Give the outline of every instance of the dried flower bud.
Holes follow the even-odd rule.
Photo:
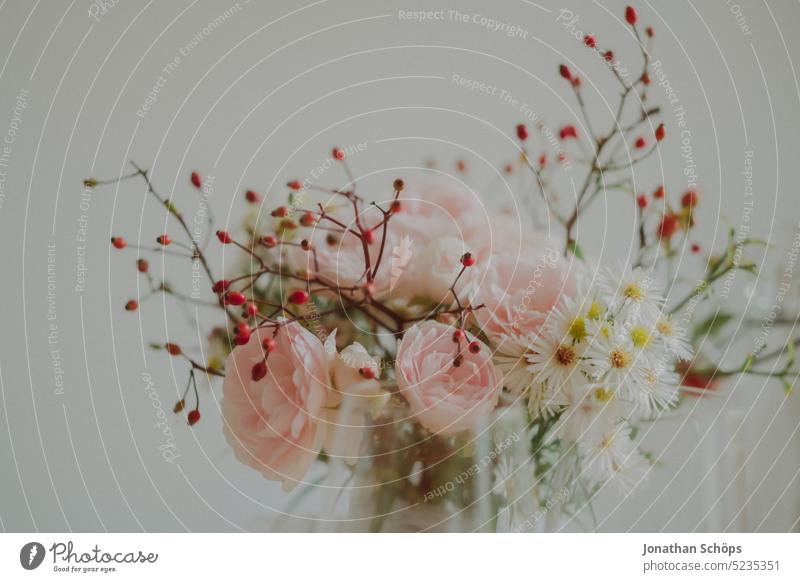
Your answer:
[[[193,409],[195,410],[190,411],[187,417],[188,425],[192,426],[197,423],[200,419],[200,413],[198,409]]]
[[[627,22],[631,25],[635,25],[637,21],[637,14],[635,9],[631,6],[627,6],[625,10],[625,18]]]
[[[276,246],[277,244],[277,239],[275,236],[271,235],[267,235],[263,237],[262,236],[261,243],[268,248],[272,248]]]
[[[662,123],[656,128],[655,133],[655,139],[659,142],[663,140],[665,136],[665,127],[663,123]]]
[[[181,347],[176,344],[172,343],[166,343],[164,347],[169,354],[173,356],[180,356],[182,353]]]
[[[173,412],[177,414],[183,410],[185,406],[185,401],[186,400],[182,399],[178,401],[177,401],[173,408]]]
[[[125,309],[128,311],[135,311],[138,307],[138,301],[131,299],[125,305]]]
[[[147,260],[142,258],[141,258],[137,260],[137,268],[140,273],[147,273],[149,269],[149,264]]]
[[[584,38],[584,44],[589,47],[592,48],[596,48],[596,41],[594,36],[593,35],[589,35],[587,34]]]
[[[529,133],[527,128],[525,124],[518,124],[516,127],[516,132],[517,136],[520,141],[525,141],[529,137]]]
[[[398,178],[399,179],[395,179],[393,183],[393,187],[394,191],[399,192],[403,190],[404,188],[404,182],[403,180]]]
[[[111,238],[111,242],[113,246],[117,249],[124,249],[127,245],[127,244],[124,238],[115,236]]]
[[[572,76],[572,75],[571,71],[567,65],[563,64],[559,66],[559,72],[560,76],[567,80],[571,80]]]
[[[224,230],[219,230],[215,233],[218,239],[222,244],[232,244],[233,240],[229,233]]]
[[[172,241],[168,234],[163,234],[159,236],[156,238],[157,242],[163,246],[168,246]]]
[[[306,304],[309,300],[309,295],[307,291],[300,289],[294,291],[290,294],[288,299],[291,304],[298,305],[302,305]]]
[[[258,193],[252,190],[248,190],[245,194],[246,199],[248,203],[254,204],[259,203],[261,199]]]

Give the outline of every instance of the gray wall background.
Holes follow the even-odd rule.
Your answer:
[[[168,336],[188,345],[199,340],[173,302],[150,301],[137,317],[121,309],[139,283],[131,255],[118,255],[107,242],[112,233],[148,243],[163,230],[164,212],[145,198],[140,183],[85,193],[80,184],[85,176],[108,177],[127,171],[129,159],[152,169],[154,182],[191,216],[197,201],[186,180],[192,168],[215,177],[211,205],[218,220],[237,223],[244,209],[241,194],[249,186],[278,197],[287,178],[305,175],[328,155],[331,144],[369,143],[353,161],[357,173],[380,172],[371,183],[377,185],[434,155],[448,172],[457,156],[468,159],[475,186],[487,184],[491,173],[481,158],[498,165],[514,155],[510,134],[522,113],[498,98],[453,84],[454,73],[506,90],[556,125],[575,115],[573,99],[555,71],[561,61],[582,72],[594,115],[608,120],[602,98],[618,91],[610,74],[555,20],[561,7],[581,16],[577,25],[622,56],[637,54],[621,20],[625,2],[527,1],[478,2],[238,1],[114,2],[0,2],[0,133],[7,137],[0,196],[0,322],[0,527],[6,530],[269,530],[275,509],[287,501],[279,487],[237,463],[224,442],[216,406],[220,387],[204,387],[204,420],[192,430],[168,413],[184,380],[184,367],[142,346]],[[795,1],[637,2],[641,19],[657,28],[654,51],[685,109],[701,195],[699,243],[706,248],[723,243],[726,228],[742,222],[745,151],[753,151],[754,203],[751,230],[775,245],[757,280],[740,275],[726,303],[743,315],[731,335],[731,362],[747,350],[775,296],[775,282],[800,220],[797,162],[800,152],[800,94],[796,72],[800,7]],[[732,379],[707,398],[692,400],[645,435],[650,449],[665,452],[649,483],[627,496],[606,493],[595,506],[601,530],[795,530],[800,516],[798,397],[785,398],[779,383]],[[609,197],[581,227],[581,238],[601,263],[626,254],[636,235],[629,202]],[[676,119],[666,114],[668,138],[660,154],[636,172],[644,192],[664,181],[674,197],[686,187]],[[524,35],[508,36],[467,21],[410,22],[398,18],[398,10],[435,10],[479,14],[520,27]],[[165,462],[158,447],[164,443],[143,374],[149,373],[175,434],[178,463]],[[191,288],[190,270],[154,261],[175,283]],[[701,259],[686,253],[680,267],[689,282],[701,273]],[[136,115],[161,75],[163,85],[149,111]],[[770,345],[779,344],[791,328],[775,327],[767,334]],[[508,206],[508,195],[487,190],[488,202]],[[786,306],[798,307],[797,277]],[[219,272],[227,258],[211,253]],[[323,180],[334,183],[344,177],[332,173]],[[652,98],[664,102],[656,85]]]

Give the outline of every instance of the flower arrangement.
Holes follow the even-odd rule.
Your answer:
[[[178,301],[196,301],[153,275],[145,254],[181,257],[199,267],[208,279],[206,305],[221,312],[225,324],[212,327],[201,359],[171,340],[152,345],[187,361],[189,380],[175,407],[192,426],[201,420],[196,376],[223,377],[221,405],[225,437],[238,459],[289,490],[309,483],[308,473],[317,461],[344,468],[374,490],[364,517],[373,531],[385,526],[385,517],[405,507],[437,503],[463,511],[488,502],[487,521],[495,528],[513,529],[556,500],[565,507],[581,493],[587,499],[609,482],[634,488],[647,474],[654,458],[637,448],[636,428],[728,375],[747,372],[775,376],[789,386],[795,373],[792,342],[783,351],[751,353],[740,367],[725,370],[702,355],[697,347],[717,325],[714,318],[689,327],[698,302],[712,302],[714,284],[734,271],[755,269],[741,254],[757,241],[730,236],[723,253],[708,255],[705,276],[677,300],[670,296],[676,287],[675,260],[686,248],[699,255],[703,250],[691,241],[699,195],[692,188],[674,200],[660,184],[650,196],[633,192],[633,169],[659,149],[667,133],[648,97],[651,27],[641,28],[633,7],[624,12],[642,59],[642,72],[632,83],[619,74],[613,51],[588,34],[583,41],[620,83],[621,93],[614,123],[604,132],[588,117],[580,78],[565,63],[556,69],[584,116],[558,129],[558,146],[533,147],[532,132],[550,132],[544,123],[517,125],[518,159],[502,167],[505,174],[527,173],[522,197],[536,197],[561,232],[541,233],[528,221],[520,229],[508,228],[508,216],[488,207],[461,179],[466,163],[459,162],[456,177],[448,180],[395,179],[385,193],[361,193],[344,148],[334,148],[329,159],[343,168],[348,183],[336,189],[294,179],[287,182],[287,202],[267,208],[265,198],[251,189],[243,195],[251,209],[239,231],[211,230],[222,248],[241,252],[241,259],[226,277],[215,276],[205,247],[171,199],[161,196],[142,167],[115,180],[86,180],[87,187],[138,179],[173,218],[177,229],[155,235],[156,246],[130,245],[119,235],[110,240],[116,249],[136,248],[138,268],[150,291],[124,305],[133,312],[148,298],[164,294]],[[636,207],[638,243],[631,261],[610,267],[596,267],[582,249],[576,234],[579,221],[596,200],[618,191]],[[568,164],[586,173],[569,205],[555,191],[559,168]],[[783,370],[758,370],[757,364],[789,354]],[[189,183],[201,193],[204,181],[193,171]]]

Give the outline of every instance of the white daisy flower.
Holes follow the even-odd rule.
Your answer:
[[[630,417],[634,406],[614,396],[614,391],[599,385],[588,385],[583,389],[575,390],[568,397],[568,404],[553,428],[553,438],[559,438],[569,442],[578,442],[599,426],[605,428],[616,424]]]
[[[646,415],[652,415],[675,404],[678,397],[679,374],[663,369],[663,366],[651,366],[643,369],[642,381],[629,386],[635,392],[634,397],[644,410]]]
[[[585,470],[591,480],[599,484],[604,483],[613,479],[622,490],[629,490],[639,484],[646,475],[646,461],[631,438],[630,427],[627,423],[620,423],[605,430],[595,431],[588,437],[579,441],[579,448],[585,466]]]
[[[594,330],[584,353],[588,374],[595,379],[618,389],[627,383],[640,381],[642,376],[642,366],[650,363],[646,355],[638,351],[629,336],[617,332],[612,324],[602,323],[592,329]]]
[[[583,373],[581,362],[583,355],[583,348],[573,341],[569,334],[564,338],[552,333],[544,333],[532,339],[531,350],[526,359],[529,363],[528,369],[534,377],[536,382],[546,384],[555,391],[566,390],[573,386],[586,383],[586,378]]]
[[[664,291],[663,285],[653,274],[638,268],[630,270],[626,267],[616,270],[608,269],[604,271],[599,279],[599,285],[604,295],[608,298],[609,310],[614,313],[616,319],[623,322],[640,322],[646,324],[653,324],[658,320],[664,301],[663,295]]]
[[[662,342],[667,351],[680,360],[689,361],[693,358],[693,349],[691,344],[686,337],[686,331],[681,327],[675,324],[670,316],[662,314],[659,318],[656,324],[656,330],[658,335],[658,339]]]

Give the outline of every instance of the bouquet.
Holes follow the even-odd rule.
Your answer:
[[[134,312],[146,298],[162,295],[218,310],[205,345],[188,348],[170,339],[152,345],[186,361],[188,380],[173,410],[193,426],[201,420],[197,377],[222,378],[220,407],[227,442],[239,460],[290,491],[320,485],[310,477],[320,465],[329,495],[324,512],[338,503],[344,490],[351,493],[342,521],[349,529],[456,529],[522,531],[557,524],[558,516],[577,511],[609,484],[631,490],[647,477],[659,455],[639,449],[636,430],[678,405],[689,394],[701,394],[722,377],[743,372],[774,376],[790,387],[794,376],[793,343],[775,352],[754,351],[740,366],[724,370],[697,348],[722,322],[714,304],[714,285],[737,271],[753,271],[756,265],[744,257],[755,241],[731,232],[723,252],[706,254],[691,240],[700,196],[693,186],[675,195],[663,184],[652,184],[652,195],[633,191],[633,170],[669,140],[658,106],[649,103],[651,27],[642,27],[632,7],[624,13],[641,54],[642,72],[632,80],[620,75],[614,52],[589,34],[582,41],[619,83],[621,91],[615,120],[604,129],[587,115],[581,79],[564,63],[555,70],[583,116],[553,130],[542,120],[515,127],[518,152],[499,171],[503,185],[518,184],[519,209],[514,213],[487,203],[487,193],[468,187],[465,161],[445,177],[399,176],[382,191],[362,190],[351,167],[352,148],[333,148],[328,162],[343,169],[344,185],[324,188],[314,181],[289,178],[282,193],[265,196],[249,189],[243,196],[248,208],[240,228],[215,230],[210,221],[203,233],[237,258],[224,276],[215,274],[204,239],[171,198],[162,196],[143,167],[114,180],[86,180],[89,187],[138,179],[171,216],[174,229],[154,234],[155,245],[128,245],[120,235],[110,240],[115,248],[133,247],[149,292],[124,306]],[[596,265],[580,245],[578,225],[597,200],[612,196],[625,196],[636,209],[638,240],[628,259],[609,266]],[[188,260],[206,280],[202,299],[188,295],[152,274],[145,254]],[[681,293],[675,262],[686,251],[705,257],[705,276]],[[558,193],[563,168],[584,172],[571,198]],[[787,353],[785,368],[765,371],[757,365]],[[695,323],[700,303],[711,305],[712,318]],[[195,171],[189,181],[202,199],[204,183]],[[556,225],[546,233],[536,225]]]

